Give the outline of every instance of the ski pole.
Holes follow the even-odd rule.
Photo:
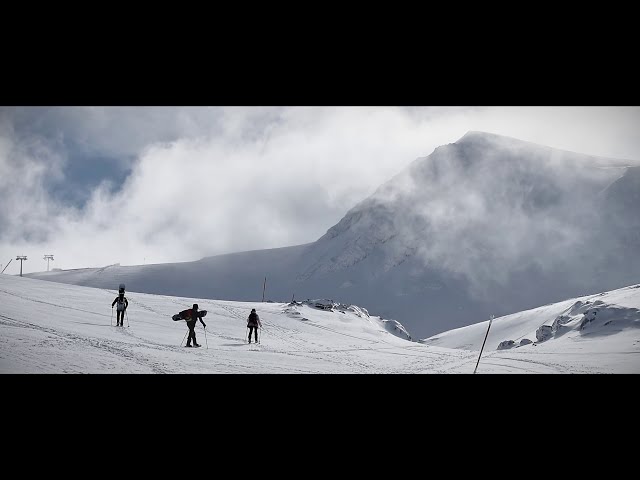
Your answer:
[[[113,312],[113,305],[112,307],[111,317],[110,322],[112,327],[113,326],[112,322]]]
[[[125,312],[124,312],[126,316],[128,325],[129,328],[130,326],[128,318],[128,314],[125,309]]]
[[[485,338],[482,345],[481,349],[476,366],[474,370],[473,374],[475,374],[478,366],[483,349],[488,336],[491,323],[494,317],[495,316],[491,315],[490,320]]]
[[[186,337],[189,332],[187,331],[188,332],[184,334],[186,335],[184,336],[182,341],[181,341],[180,345],[182,348],[182,343],[183,343]]]
[[[208,350],[208,343],[206,333],[206,327],[202,327],[204,328],[205,338],[206,347]]]
[[[247,332],[249,331],[249,327],[247,326],[245,334],[245,341],[249,342],[248,341]]]

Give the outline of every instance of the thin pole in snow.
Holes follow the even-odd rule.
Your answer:
[[[9,265],[13,259],[12,257],[9,262],[6,265],[2,271],[3,272],[0,272],[1,273],[5,273],[4,272]]]
[[[491,315],[490,320],[486,334],[481,349],[476,366],[474,370],[473,374],[475,374],[478,367],[482,352],[488,336],[490,327],[493,319],[494,317],[495,316]]]

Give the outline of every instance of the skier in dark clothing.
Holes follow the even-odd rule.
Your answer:
[[[258,343],[258,327],[262,327],[262,325],[258,315],[256,312],[255,307],[251,312],[248,318],[248,323],[247,325],[249,329],[248,342],[250,345],[251,341],[251,335],[254,328],[255,330],[255,342]]]
[[[202,319],[202,315],[198,313],[198,304],[193,304],[192,309],[188,310],[188,317],[186,320],[187,325],[189,329],[189,335],[187,341],[186,347],[191,347],[191,341],[193,338],[193,347],[201,347],[196,341],[195,331],[195,327],[197,320],[201,320],[200,321],[206,329],[206,325]]]
[[[126,310],[128,306],[128,301],[124,294],[123,288],[121,289],[119,294],[112,303],[112,309],[117,302],[117,321],[116,326],[123,326],[123,322]]]

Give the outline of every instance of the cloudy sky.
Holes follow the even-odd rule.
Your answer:
[[[586,154],[625,159],[640,159],[640,107],[0,107],[0,263],[3,269],[13,257],[13,261],[4,273],[20,273],[16,255],[26,255],[23,272],[46,271],[45,254],[54,254],[53,269],[191,261],[221,253],[295,245],[314,241],[341,219],[348,210],[416,159],[430,154],[438,145],[455,142],[469,130],[487,131]]]

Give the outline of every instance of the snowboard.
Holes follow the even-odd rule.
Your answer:
[[[179,313],[172,316],[172,320],[175,321],[184,320],[188,320],[188,318],[183,318]],[[197,316],[199,317],[197,318],[202,318],[206,316],[207,314],[207,310],[199,310]]]

